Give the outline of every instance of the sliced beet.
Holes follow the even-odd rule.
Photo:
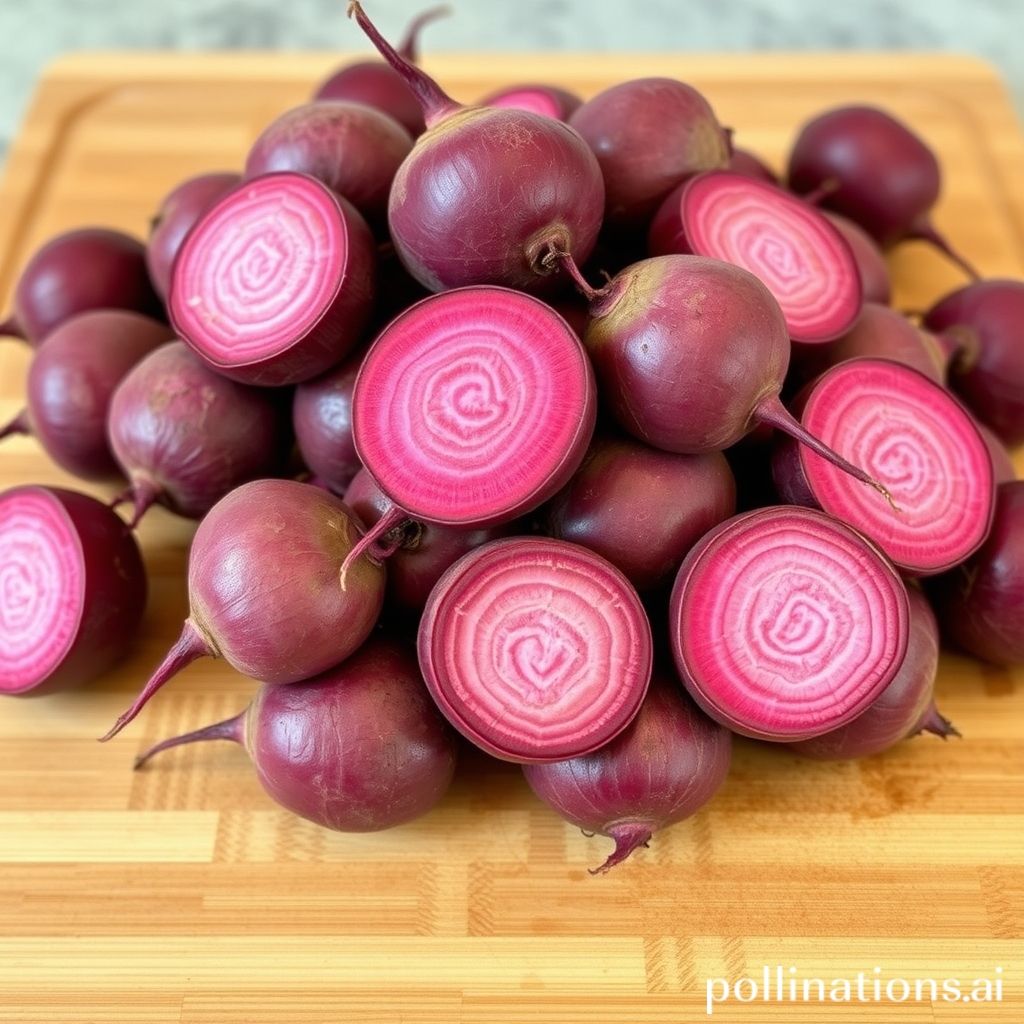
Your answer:
[[[272,386],[297,383],[323,373],[353,349],[372,311],[377,263],[373,238],[364,220],[348,202],[313,178],[293,173],[274,173],[247,181],[214,204],[189,233],[174,264],[169,309],[177,333],[214,371],[245,384]]]
[[[14,312],[2,330],[22,337],[37,346],[46,335],[70,317],[91,310],[105,308],[125,309],[158,318],[163,317],[163,306],[150,281],[145,258],[145,246],[138,239],[117,230],[90,227],[75,229],[55,236],[36,251],[21,272],[14,293]]]
[[[993,279],[974,283],[945,296],[926,313],[923,326],[932,331],[945,334],[947,343],[952,352],[949,369],[949,384],[964,400],[976,415],[1008,445],[1013,446],[1024,443],[1024,281]]]
[[[146,602],[147,587],[143,563],[134,537],[119,517],[95,498],[65,489],[31,485],[15,487],[0,494],[0,694],[38,695],[87,683],[107,671],[134,643]]]
[[[730,155],[727,169],[733,172],[772,184],[779,184],[778,175],[756,154],[746,149],[733,147]]]
[[[670,579],[693,544],[714,526],[735,513],[736,484],[725,456],[718,452],[695,455],[668,454],[624,437],[605,435],[594,440],[583,466],[545,508],[544,524],[549,535],[587,547],[609,560],[640,590],[648,590]]]
[[[335,101],[321,101],[305,104],[287,111],[265,128],[250,150],[246,160],[245,177],[250,179],[272,172],[293,172],[311,175],[350,202],[371,225],[385,225],[390,188],[398,168],[412,148],[413,138],[404,127],[386,114],[360,103]]]
[[[792,340],[808,343],[829,341],[841,335],[855,323],[862,306],[861,278],[851,248],[840,233],[817,210],[778,187],[734,172],[714,171],[691,178],[665,200],[651,224],[648,243],[651,254],[691,253],[732,263],[754,273],[767,286],[781,306]]]
[[[934,614],[925,596],[915,588],[908,588],[909,612],[909,633],[907,651],[899,670],[889,684],[862,714],[838,729],[791,745],[792,749],[802,756],[823,760],[853,759],[875,755],[922,731],[932,732],[944,738],[960,734],[936,710],[933,695],[939,656],[939,632]]]
[[[53,461],[72,474],[87,480],[120,479],[122,473],[111,451],[107,433],[108,412],[114,391],[130,369],[152,350],[172,337],[171,329],[166,324],[127,310],[94,310],[69,318],[49,333],[36,352],[29,369],[26,407],[0,434],[29,433],[35,436]]]
[[[480,106],[510,108],[524,110],[565,122],[582,103],[581,98],[568,90],[555,86],[540,84],[523,84],[509,86],[492,93],[479,101]]]
[[[664,197],[689,174],[727,166],[730,152],[728,137],[704,96],[691,86],[671,78],[649,77],[622,82],[602,91],[579,107],[570,118],[570,125],[581,134],[596,155],[605,183],[607,221],[615,227],[628,229],[643,228]]]
[[[433,591],[419,627],[419,660],[427,685],[445,716],[473,743],[497,757],[521,763],[560,760],[589,753],[613,739],[635,716],[649,684],[652,662],[651,628],[637,594],[623,575],[608,562],[583,547],[545,538],[521,537],[495,541],[471,552],[449,569]]]
[[[822,210],[824,215],[844,237],[851,249],[861,277],[863,296],[865,301],[888,305],[892,296],[892,286],[887,262],[884,255],[870,236],[855,222],[832,211]]]
[[[125,376],[114,393],[109,408],[108,425],[110,448],[130,486],[117,502],[132,501],[134,527],[152,504],[158,503],[180,515],[199,519],[230,491],[246,481],[283,472],[289,439],[281,396],[271,392],[238,384],[208,369],[181,341],[165,344],[141,360]]]
[[[808,739],[836,729],[863,713],[893,679],[905,656],[908,640],[908,600],[905,588],[894,568],[875,547],[850,527],[816,510],[777,505],[737,516],[709,532],[688,555],[677,576],[670,607],[670,637],[677,668],[689,692],[708,714],[737,733],[763,739],[786,742]]]
[[[865,467],[890,491],[892,504],[858,486],[821,459],[780,440],[773,467],[776,483],[785,500],[816,506],[846,522],[873,540],[897,566],[912,575],[934,575],[963,561],[983,543],[992,522],[994,489],[992,459],[969,414],[950,393],[917,371],[888,360],[862,358],[848,361],[828,370],[797,399],[802,426],[836,450]]]
[[[969,560],[935,581],[930,591],[936,599],[936,609],[944,636],[966,651],[988,662],[1003,665],[1024,665],[1024,480],[999,485],[992,529],[984,545]]]
[[[243,178],[237,172],[211,172],[186,179],[173,188],[163,200],[151,224],[146,250],[146,260],[152,282],[158,293],[165,299],[169,293],[173,262],[189,230],[214,202],[238,185]]]

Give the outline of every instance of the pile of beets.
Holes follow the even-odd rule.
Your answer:
[[[163,684],[195,658],[216,657],[263,685],[242,714],[150,749],[215,738],[243,743],[267,792],[283,806],[330,829],[376,830],[414,819],[442,799],[454,771],[459,735],[494,757],[521,764],[532,790],[570,822],[616,841],[606,869],[709,800],[726,777],[734,732],[815,758],[867,757],[919,732],[956,733],[932,703],[940,636],[990,663],[1024,663],[1024,493],[1005,448],[1024,442],[1024,282],[981,279],[929,221],[941,187],[936,156],[907,126],[874,107],[829,109],[799,129],[783,185],[757,157],[736,147],[698,90],[665,77],[623,82],[584,102],[557,86],[522,84],[463,107],[415,65],[416,24],[396,51],[354,2],[350,14],[385,58],[341,68],[307,103],[280,116],[255,140],[242,173],[208,173],[180,183],[160,204],[147,245],[118,232],[87,227],[52,238],[23,268],[6,330],[35,346],[24,409],[3,432],[30,434],[69,473],[113,485],[110,505],[71,490],[27,485],[0,494],[0,693],[31,695],[89,682],[123,655],[137,634],[147,587],[133,528],[154,504],[199,521],[188,562],[189,615],[175,644],[107,737],[123,729]],[[911,238],[930,242],[971,278],[914,320],[892,309],[884,250]]]

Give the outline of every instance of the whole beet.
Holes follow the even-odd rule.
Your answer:
[[[656,673],[635,720],[606,746],[593,753],[561,762],[523,765],[524,776],[536,795],[576,827],[613,838],[616,849],[594,873],[603,873],[630,856],[637,848],[647,845],[654,832],[691,816],[712,798],[726,778],[731,758],[731,734],[700,711],[678,687]]]
[[[573,113],[568,122],[582,136],[597,157],[605,183],[606,220],[619,228],[644,228],[664,197],[689,174],[727,166],[730,154],[729,140],[707,101],[695,88],[673,79],[652,77],[619,83],[589,99]]]
[[[735,513],[736,485],[726,457],[717,451],[694,456],[662,452],[625,437],[603,436],[594,441],[584,463],[569,483],[546,507],[544,524],[550,536],[580,544],[604,556],[625,574],[638,590],[650,590],[672,577],[691,546],[708,530]]]
[[[146,260],[152,282],[160,296],[166,299],[170,289],[171,268],[181,244],[189,230],[209,207],[241,181],[241,175],[234,172],[211,172],[189,178],[179,183],[163,199],[151,223],[146,252]]]
[[[740,148],[733,147],[726,167],[731,171],[764,181],[770,184],[779,184],[778,176],[762,159],[753,152]]]
[[[160,346],[131,369],[114,392],[109,408],[108,425],[110,447],[130,486],[120,500],[134,502],[133,526],[154,502],[184,517],[199,518],[232,489],[247,481],[281,472],[287,451],[288,435],[283,405],[277,393],[238,384],[209,370],[183,342],[177,341]]]
[[[168,326],[143,315],[125,310],[94,310],[71,317],[54,329],[37,349],[29,369],[26,407],[0,433],[0,437],[16,433],[33,434],[53,461],[72,474],[87,480],[119,479],[122,473],[111,451],[107,431],[108,412],[113,393],[126,374],[146,355],[173,336]]]
[[[892,291],[889,271],[884,255],[870,236],[855,222],[833,211],[823,210],[823,214],[839,231],[847,241],[852,251],[860,273],[864,301],[888,305],[891,300]]]
[[[1024,281],[993,279],[976,282],[951,293],[935,304],[925,315],[924,326],[931,331],[944,334],[953,351],[948,374],[950,387],[959,394],[977,416],[1010,447],[1024,443]]]
[[[1017,476],[1016,468],[1007,449],[999,437],[989,428],[975,418],[975,424],[987,447],[992,460],[994,475],[994,481],[996,485],[1016,480]]]
[[[136,769],[161,750],[196,741],[225,739],[244,744],[267,795],[287,809],[319,825],[343,832],[369,832],[400,825],[429,811],[449,789],[458,752],[452,733],[430,700],[414,658],[403,644],[374,637],[343,663],[314,678],[287,686],[262,686],[247,709],[234,718],[159,743],[136,759]]]
[[[988,662],[1004,665],[1024,664],[1024,481],[1012,481],[998,486],[994,523],[985,544],[966,562],[934,581],[930,591],[944,636],[966,651]]]
[[[386,114],[360,103],[336,101],[320,101],[302,105],[288,111],[267,126],[249,151],[245,168],[246,179],[278,170],[310,174],[348,200],[370,224],[378,227],[385,223],[391,184],[399,167],[412,148],[414,139],[403,126]]]
[[[162,304],[150,281],[145,258],[145,247],[139,240],[122,232],[105,228],[80,228],[56,235],[35,252],[22,271],[15,288],[13,316],[1,330],[20,335],[34,345],[71,316],[94,309],[107,308],[126,309],[159,318],[163,316]]]

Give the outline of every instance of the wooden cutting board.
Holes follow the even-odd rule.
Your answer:
[[[182,749],[133,775],[132,756],[152,740],[230,715],[243,706],[254,685],[217,662],[198,662],[156,698],[138,721],[109,746],[96,742],[176,634],[185,610],[183,570],[191,526],[157,509],[139,531],[152,579],[152,598],[134,658],[86,692],[0,702],[0,1020],[205,1023],[306,1021],[678,1024],[705,1017],[706,978],[761,976],[764,966],[796,967],[797,977],[943,977],[1005,979],[1002,1004],[802,1005],[789,1002],[718,1007],[713,1019],[727,1021],[1021,1021],[1024,1009],[1024,675],[945,658],[939,700],[965,738],[944,743],[928,736],[862,763],[815,765],[740,741],[728,785],[706,812],[666,833],[608,877],[588,877],[609,846],[564,824],[530,795],[516,768],[470,757],[443,806],[416,824],[376,836],[331,834],[281,812],[262,794],[242,750],[221,743]],[[0,195],[0,295],[8,297],[18,269],[39,242],[65,228],[99,222],[142,233],[159,198],[178,178],[207,169],[238,167],[261,125],[306,96],[337,55],[146,55],[69,56],[48,69],[11,153]],[[942,155],[946,189],[937,222],[987,274],[1024,276],[1024,141],[1001,85],[987,65],[950,56],[436,56],[426,62],[455,96],[469,100],[511,80],[552,80],[589,95],[611,81],[647,74],[678,75],[704,90],[739,141],[779,164],[797,125],[818,108],[850,101],[883,103],[915,125]],[[957,273],[921,245],[907,245],[893,257],[900,306],[916,309],[959,282]],[[71,482],[51,466],[31,439],[0,445],[0,484]],[[0,416],[20,407],[28,351],[9,342],[0,344]]]

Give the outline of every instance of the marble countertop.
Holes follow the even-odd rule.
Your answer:
[[[1024,111],[1024,0],[861,0],[857,5],[805,0],[636,0],[630,5],[611,0],[452,0],[453,16],[430,27],[424,43],[438,51],[480,50],[703,51],[868,49],[969,52],[992,61],[1008,81],[1020,111]],[[10,143],[42,66],[59,54],[72,50],[107,49],[361,49],[363,40],[344,16],[344,0],[172,0],[166,3],[142,3],[132,0],[5,0],[0,5],[0,152]],[[383,29],[394,37],[411,14],[427,5],[430,0],[367,0],[367,8]]]

